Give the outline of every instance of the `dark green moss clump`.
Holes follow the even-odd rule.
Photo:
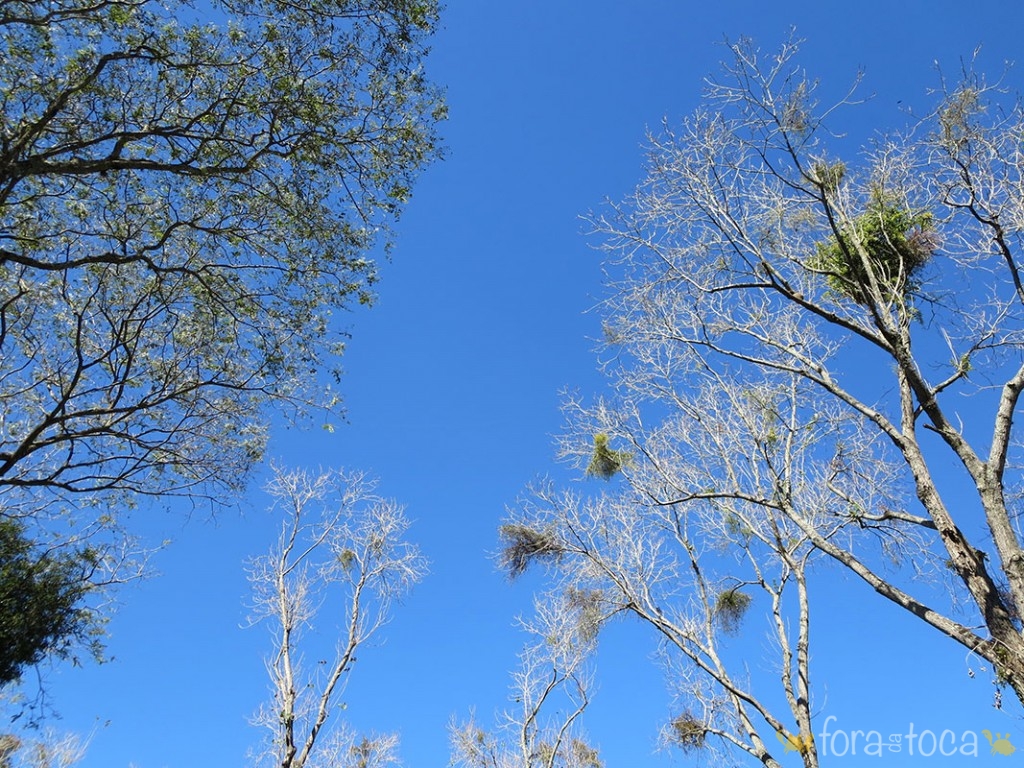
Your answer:
[[[48,656],[67,657],[75,645],[85,646],[95,656],[101,651],[98,640],[99,626],[93,614],[84,606],[90,573],[98,566],[98,554],[89,549],[58,554],[42,550],[26,537],[23,526],[17,521],[0,517],[0,685],[17,680],[25,668],[38,664]]]

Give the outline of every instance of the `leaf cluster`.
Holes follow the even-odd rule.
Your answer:
[[[89,590],[88,577],[97,564],[96,554],[88,549],[62,554],[39,550],[27,537],[23,526],[17,520],[0,518],[0,685],[19,679],[24,668],[41,662],[47,655],[65,656],[80,642],[88,643],[94,653],[100,652],[95,637],[97,626],[95,616],[83,603]]]
[[[438,6],[433,0],[280,3],[273,0],[214,0],[213,24],[184,0],[112,0],[100,4],[71,0],[58,3],[5,2],[0,21],[0,271],[0,419],[12,429],[0,437],[0,483],[11,478],[79,492],[127,488],[133,493],[165,493],[177,487],[236,486],[263,451],[262,419],[266,404],[334,406],[316,382],[323,369],[336,372],[342,335],[331,319],[336,310],[371,301],[377,270],[367,255],[401,211],[419,171],[439,155],[435,124],[444,117],[443,101],[422,70],[426,39],[437,24]]]
[[[905,299],[917,286],[914,276],[929,260],[938,247],[932,213],[925,211],[912,211],[878,193],[873,196],[865,211],[847,226],[841,229],[828,240],[817,244],[815,253],[808,263],[811,268],[825,273],[827,282],[832,291],[867,306],[874,294],[872,282],[876,283],[886,301],[892,298]]]
[[[595,476],[605,480],[609,480],[624,468],[630,466],[634,460],[631,452],[611,449],[609,443],[610,437],[605,433],[594,434],[594,444],[592,456],[586,470],[587,476]]]
[[[724,633],[728,634],[734,634],[738,631],[744,616],[752,601],[751,597],[737,588],[723,590],[717,597],[713,609],[713,615]]]

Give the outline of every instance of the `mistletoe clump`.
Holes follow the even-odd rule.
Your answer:
[[[832,291],[863,305],[869,304],[873,295],[872,278],[886,300],[893,298],[904,299],[918,287],[914,277],[936,251],[938,243],[932,213],[925,211],[914,212],[877,193],[872,199],[865,212],[826,241],[818,244],[809,265],[812,269],[824,273]]]
[[[523,574],[533,562],[540,560],[558,559],[565,551],[554,532],[550,531],[540,531],[524,524],[507,524],[500,527],[499,532],[504,544],[500,557],[503,567],[513,579]]]
[[[685,752],[695,751],[704,748],[707,731],[703,721],[689,712],[685,712],[671,721],[671,728],[673,740]]]
[[[633,453],[611,449],[609,445],[609,436],[605,433],[594,434],[594,447],[591,459],[586,471],[588,476],[595,476],[608,480],[620,471],[631,464],[633,459]]]
[[[732,588],[721,592],[717,597],[713,610],[715,618],[724,632],[728,634],[735,634],[738,630],[745,614],[751,602],[751,597],[737,588]]]

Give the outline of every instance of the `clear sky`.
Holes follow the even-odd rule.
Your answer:
[[[665,0],[525,0],[503,3],[451,0],[429,62],[430,75],[447,88],[451,118],[444,128],[449,157],[425,174],[400,225],[392,263],[384,269],[378,306],[353,313],[343,389],[350,421],[332,433],[277,431],[269,451],[287,465],[359,467],[380,476],[382,492],[403,502],[415,523],[411,532],[431,561],[431,574],[399,608],[381,643],[361,653],[345,702],[353,727],[402,733],[402,757],[410,768],[436,768],[449,762],[446,724],[475,710],[482,724],[507,703],[509,676],[525,638],[513,626],[516,615],[529,609],[534,577],[511,584],[496,570],[497,526],[526,484],[540,474],[572,477],[554,462],[553,435],[560,430],[559,391],[567,386],[597,394],[603,385],[593,354],[601,317],[590,310],[603,294],[600,256],[583,234],[579,215],[626,194],[641,179],[644,132],[689,114],[699,103],[703,79],[723,57],[722,38],[749,35],[771,49],[795,27],[806,40],[801,62],[836,94],[863,68],[870,104],[850,113],[853,138],[904,124],[903,107],[927,104],[936,60],[952,71],[981,44],[983,67],[998,74],[1005,60],[1019,59],[1024,6],[1014,1],[987,2],[969,10],[964,2],[685,2]],[[134,524],[154,540],[174,539],[153,561],[160,575],[120,592],[121,608],[110,626],[111,663],[56,673],[51,690],[66,729],[94,734],[84,768],[244,766],[246,749],[261,737],[246,721],[267,694],[264,631],[241,628],[246,612],[245,559],[267,550],[276,532],[264,495],[255,487],[234,512],[185,520],[178,510],[139,509]],[[970,679],[963,651],[877,599],[849,576],[820,573],[815,659],[821,716],[834,715],[833,727],[904,734],[912,721],[916,728],[1009,731],[1024,750],[1024,725],[1017,710],[994,711],[986,673]],[[651,657],[654,643],[639,627],[627,623],[610,628],[597,659],[598,689],[585,725],[609,766],[690,765],[681,754],[655,750],[658,728],[669,716],[669,697]],[[756,638],[746,651],[752,676],[761,674],[770,650]],[[843,766],[911,763],[905,759],[834,759]],[[1019,90],[1024,81],[1022,60],[1005,81]],[[999,762],[982,743],[978,760]]]

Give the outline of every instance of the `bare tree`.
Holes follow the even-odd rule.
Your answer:
[[[1024,224],[1021,142],[1024,110],[970,70],[955,84],[942,83],[938,106],[904,135],[894,135],[854,158],[842,159],[832,147],[840,112],[853,98],[823,109],[815,102],[814,85],[793,62],[794,45],[769,58],[741,42],[723,80],[709,86],[709,107],[676,132],[654,140],[648,180],[629,204],[596,223],[611,253],[623,261],[623,281],[610,313],[609,334],[636,355],[618,379],[636,398],[674,403],[687,391],[734,400],[738,388],[769,404],[778,390],[791,390],[795,407],[824,426],[816,446],[820,476],[839,497],[882,465],[889,480],[871,503],[833,507],[824,517],[779,507],[815,547],[851,570],[884,596],[989,661],[1024,700],[1024,645],[1017,610],[1024,602],[1024,561],[1017,524],[1006,499],[1020,483],[1013,418],[1024,381],[1019,327],[1024,311],[1016,254]],[[973,604],[973,621],[958,621],[950,608],[916,596],[913,568],[895,577],[879,574],[871,543],[882,539],[916,557],[938,557],[959,581],[949,597]],[[955,473],[974,494],[973,504],[951,504],[935,477]],[[780,476],[775,495],[754,500],[770,510],[797,478]],[[978,395],[963,417],[963,394]],[[981,525],[990,541],[966,533]],[[723,480],[712,473],[702,482],[715,487]]]
[[[314,477],[302,470],[286,471],[278,469],[268,489],[283,517],[280,537],[271,552],[254,560],[249,571],[254,599],[249,623],[269,625],[274,647],[267,661],[273,699],[258,712],[255,722],[268,730],[268,741],[257,759],[262,763],[288,768],[347,766],[354,768],[381,768],[395,762],[396,736],[359,737],[331,718],[344,704],[339,701],[356,658],[355,654],[388,622],[394,602],[424,576],[426,564],[415,546],[403,540],[408,524],[401,507],[376,495],[375,484],[362,475],[327,472]],[[332,656],[314,661],[309,658],[315,628],[340,633]]]
[[[73,734],[58,734],[50,729],[40,733],[36,733],[29,737],[26,733],[22,739],[12,734],[0,734],[0,768],[68,768],[79,763],[84,758],[88,742]]]
[[[773,766],[779,752],[799,752],[806,766],[818,764],[811,726],[809,563],[821,558],[847,568],[886,598],[986,660],[995,671],[996,699],[1005,684],[1024,702],[1024,645],[1019,608],[1024,602],[1024,553],[1013,503],[1020,491],[1020,438],[1013,421],[1023,383],[1024,299],[1017,260],[1024,228],[1024,109],[969,69],[955,83],[943,82],[928,116],[852,157],[837,126],[845,110],[856,108],[855,86],[835,105],[818,104],[815,84],[796,63],[795,42],[768,56],[743,40],[732,46],[723,77],[709,82],[706,105],[680,127],[652,138],[646,179],[632,198],[591,220],[607,252],[613,291],[606,305],[607,369],[615,394],[592,405],[570,397],[571,425],[561,451],[609,486],[589,496],[543,488],[506,529],[506,547],[521,565],[541,559],[581,588],[601,590],[615,609],[637,616],[661,635],[682,707],[665,732],[685,748],[730,744]],[[729,666],[728,633],[749,608],[743,631],[764,628],[773,639],[778,689]],[[771,710],[763,702],[782,700],[786,708]]]
[[[601,768],[598,751],[583,737],[579,721],[590,702],[591,673],[587,665],[600,619],[597,597],[571,591],[537,601],[535,616],[522,627],[533,636],[533,642],[521,653],[519,669],[513,675],[512,696],[515,706],[503,714],[496,730],[488,733],[473,718],[463,723],[453,722],[450,730],[453,753],[452,764],[460,768]]]
[[[44,550],[62,544],[74,552],[84,536],[101,564],[94,585],[108,580],[107,553],[122,550],[121,511],[141,497],[178,495],[215,502],[234,497],[263,453],[269,406],[293,413],[337,404],[320,374],[335,370],[345,331],[332,318],[339,309],[370,301],[376,272],[368,253],[403,207],[418,171],[438,155],[435,127],[444,107],[421,69],[427,39],[438,21],[433,0],[340,3],[212,0],[201,8],[180,0],[0,0],[0,413],[0,517],[19,519]]]
[[[807,424],[796,407],[772,420],[764,418],[768,403],[741,396],[729,401],[720,395],[717,402],[694,400],[684,413],[645,437],[650,452],[609,448],[625,444],[623,437],[640,438],[638,421],[623,422],[624,412],[603,407],[576,412],[578,435],[596,433],[617,466],[606,465],[607,478],[623,476],[614,486],[584,495],[541,485],[518,508],[514,522],[502,528],[507,563],[513,568],[545,560],[567,593],[590,595],[601,624],[617,616],[631,616],[652,629],[661,640],[661,655],[677,707],[663,728],[664,744],[690,752],[714,752],[724,743],[744,751],[766,766],[779,766],[778,753],[798,751],[806,768],[819,765],[812,735],[810,652],[811,607],[807,584],[808,568],[818,553],[805,534],[781,512],[758,501],[774,496],[779,502],[810,510],[830,501],[830,492],[807,478],[784,500],[775,493],[780,476],[798,478],[811,460],[820,424]],[[730,650],[732,637],[741,631],[766,633],[772,653],[757,663],[775,668],[775,679],[750,679],[749,670]],[[702,448],[703,467],[687,466],[695,446]],[[704,473],[723,479],[713,489]],[[583,460],[600,462],[598,449]]]

